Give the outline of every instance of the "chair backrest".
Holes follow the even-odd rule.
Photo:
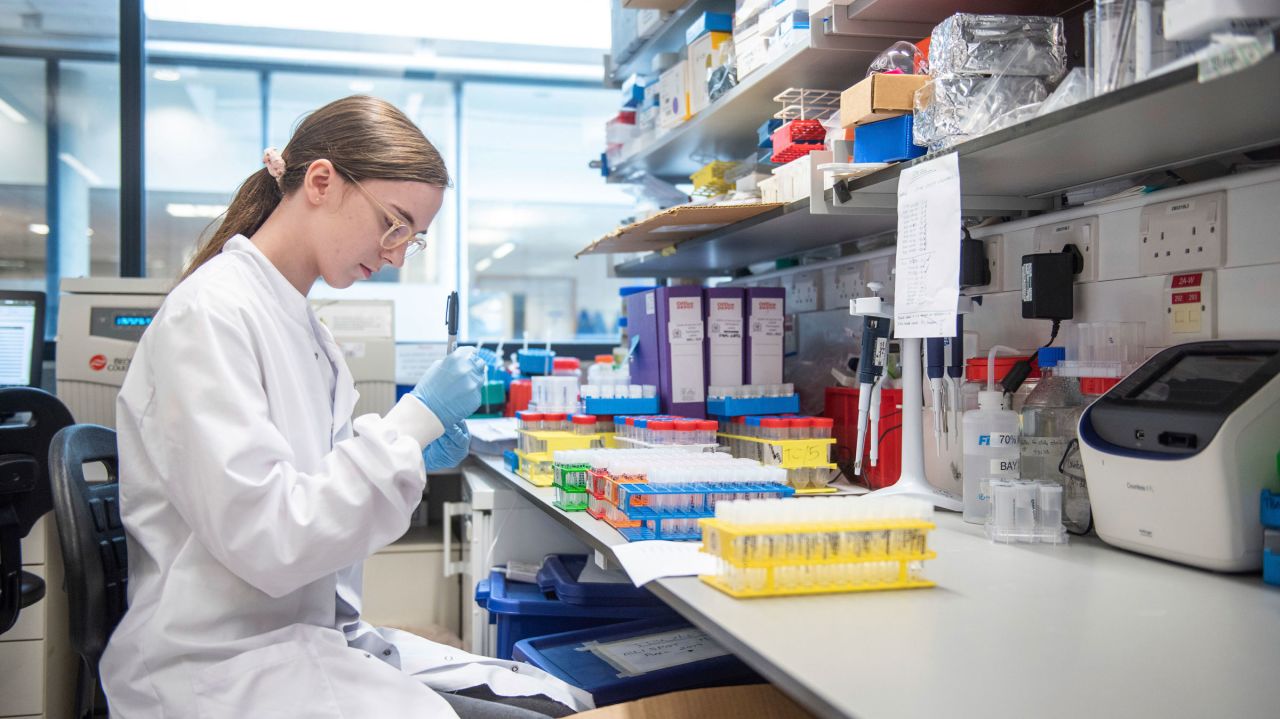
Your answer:
[[[43,390],[27,387],[0,388],[0,432],[0,634],[8,630],[16,621],[21,600],[21,578],[22,572],[21,539],[29,534],[36,521],[52,509],[48,469],[48,451],[55,434],[73,422],[70,412],[60,400]]]
[[[54,507],[65,570],[70,620],[69,626],[71,643],[96,675],[99,660],[110,636],[127,608],[127,558],[124,529],[120,517],[116,436],[113,430],[95,425],[80,424],[65,428],[56,435],[50,449],[50,468]],[[83,464],[100,462],[106,466],[109,478],[106,482],[87,483],[84,475]]]

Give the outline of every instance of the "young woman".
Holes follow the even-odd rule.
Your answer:
[[[264,717],[559,717],[591,704],[585,694],[525,664],[481,658],[398,630],[373,627],[361,620],[361,561],[405,532],[425,486],[425,470],[453,466],[465,457],[469,440],[463,420],[477,409],[484,365],[465,347],[436,365],[384,416],[350,417],[358,396],[341,352],[309,307],[306,295],[317,278],[343,289],[420,249],[450,180],[440,155],[406,116],[382,100],[358,96],[335,101],[304,118],[283,152],[267,151],[262,169],[243,183],[217,232],[202,246],[141,341],[117,404],[121,502],[130,571],[128,610],[112,637],[100,665],[113,716],[229,718]]]

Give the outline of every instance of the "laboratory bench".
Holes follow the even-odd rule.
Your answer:
[[[929,543],[939,556],[925,565],[925,576],[938,584],[929,589],[745,600],[731,598],[694,577],[660,579],[646,586],[655,594],[818,717],[896,718],[901,717],[1079,717],[1083,716],[1280,717],[1280,591],[1263,584],[1258,576],[1217,574],[1114,549],[1095,537],[1072,537],[1068,545],[994,545],[979,526],[964,523],[958,514],[939,512]],[[504,468],[502,457],[475,454],[467,461],[498,482],[510,485],[611,564],[617,564],[611,548],[626,542],[616,530],[582,512],[565,513],[553,505],[554,488],[535,487]]]

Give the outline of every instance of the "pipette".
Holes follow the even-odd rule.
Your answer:
[[[865,446],[868,417],[871,404],[873,387],[881,376],[887,359],[888,351],[888,342],[891,326],[891,317],[872,314],[863,314],[863,330],[859,363],[859,397],[858,426],[855,459],[855,472],[860,472],[862,458]],[[877,300],[882,285],[876,281],[867,285]],[[872,437],[873,443],[878,443],[878,437]]]
[[[958,313],[956,317],[956,334],[950,341],[949,361],[946,368],[947,380],[947,398],[946,403],[950,413],[950,421],[947,428],[947,445],[949,450],[949,440],[951,430],[960,428],[959,417],[961,409],[961,380],[964,369],[964,351],[963,314]]]
[[[933,411],[933,424],[936,454],[941,455],[941,444],[943,431],[942,422],[944,411],[942,403],[944,365],[945,359],[944,338],[927,338],[925,343],[926,349],[926,374],[929,379],[930,394]]]
[[[883,376],[877,378],[873,387],[870,408],[870,435],[872,439],[869,450],[869,460],[872,467],[877,466],[880,437],[879,427],[881,415],[882,390],[884,382]]]
[[[457,291],[453,291],[448,296],[446,305],[447,343],[446,351],[449,355],[456,350],[458,342],[459,300],[459,296]]]

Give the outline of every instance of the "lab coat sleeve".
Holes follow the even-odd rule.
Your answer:
[[[171,500],[195,536],[214,557],[246,582],[277,599],[365,558],[405,533],[426,483],[421,447],[431,421],[421,415],[402,415],[395,422],[373,415],[361,416],[352,424],[356,434],[335,444],[313,473],[298,471],[293,450],[272,419],[262,376],[265,359],[253,340],[240,309],[209,304],[178,307],[149,339],[149,366],[154,392],[143,418],[145,435],[155,439],[151,449]]]

